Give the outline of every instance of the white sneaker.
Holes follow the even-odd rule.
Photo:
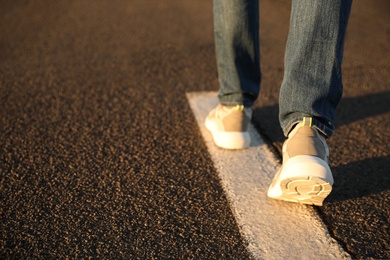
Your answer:
[[[310,204],[318,206],[322,206],[324,199],[330,194],[334,180],[330,169],[328,165],[329,151],[328,147],[324,138],[315,128],[311,126],[311,118],[305,117],[302,123],[297,124],[289,135],[287,140],[283,143],[283,164],[275,176],[267,194],[270,198],[305,204]]]
[[[241,149],[249,147],[251,141],[248,129],[250,122],[252,114],[251,108],[244,108],[244,106],[223,106],[219,104],[216,108],[211,111],[205,121],[205,125],[207,129],[212,133],[213,139],[217,146],[227,149]]]

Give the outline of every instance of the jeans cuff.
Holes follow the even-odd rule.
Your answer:
[[[319,119],[314,117],[310,117],[312,118],[312,126],[314,127],[328,138],[332,136],[334,131],[334,126],[330,122],[326,124],[322,121]],[[288,122],[285,126],[282,126],[283,131],[285,136],[287,137],[289,133],[293,128],[295,125],[303,121],[303,118],[306,117],[307,119],[307,116],[300,116],[295,118],[294,118]]]
[[[253,106],[249,104],[250,103],[240,102],[235,102],[227,101],[229,102],[222,101],[218,102],[223,106],[244,106],[246,108],[250,108]]]
[[[233,106],[240,105],[240,106],[244,105],[244,107],[248,108],[252,107],[257,97],[255,94],[240,93],[222,94],[220,90],[218,94],[219,103],[224,106]]]

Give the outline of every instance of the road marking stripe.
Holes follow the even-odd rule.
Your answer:
[[[211,135],[204,126],[204,121],[209,111],[218,104],[216,92],[197,92],[195,93],[187,93],[187,97],[191,106],[206,144],[211,155],[230,203],[242,235],[246,241],[248,249],[255,259],[341,259],[350,257],[334,239],[330,237],[326,227],[312,207],[298,204],[269,199],[266,194],[274,174],[279,166],[275,157],[252,125],[249,129],[252,141],[251,147],[245,150],[237,150],[233,151],[221,149],[215,146]]]

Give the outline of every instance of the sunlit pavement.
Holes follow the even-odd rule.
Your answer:
[[[218,90],[212,31],[212,6],[210,1],[60,1],[0,1],[0,155],[2,232],[0,238],[1,258],[105,258],[250,259],[251,241],[244,235],[231,202],[186,96],[190,92],[213,91]],[[353,6],[348,32],[344,60],[344,95],[336,121],[338,129],[329,142],[335,184],[333,192],[322,207],[306,207],[325,223],[331,238],[354,258],[390,258],[389,233],[390,199],[388,166],[389,162],[389,37],[389,2],[384,0],[366,1],[356,0]],[[289,1],[261,1],[261,47],[263,78],[261,96],[255,105],[253,123],[277,161],[283,139],[277,120],[278,91],[283,75],[283,58],[289,18]],[[257,211],[257,207],[248,208],[248,212]],[[279,249],[272,248],[268,251],[275,254]],[[300,258],[294,251],[290,258]],[[275,210],[284,204],[277,202]]]

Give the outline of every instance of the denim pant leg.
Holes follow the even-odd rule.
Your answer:
[[[260,86],[259,41],[259,13],[258,0],[214,0],[214,30],[216,54],[220,87],[219,94],[219,100],[221,104],[226,106],[241,105],[248,107],[252,106],[259,94]]]
[[[336,108],[341,98],[342,92],[342,76],[341,69],[344,41],[352,0],[294,0],[292,6],[290,28],[286,48],[284,77],[280,93],[279,115],[280,123],[286,136],[295,124],[300,121],[304,116],[313,118],[313,125],[324,134],[329,137],[333,134],[334,127],[332,122],[335,116]]]

